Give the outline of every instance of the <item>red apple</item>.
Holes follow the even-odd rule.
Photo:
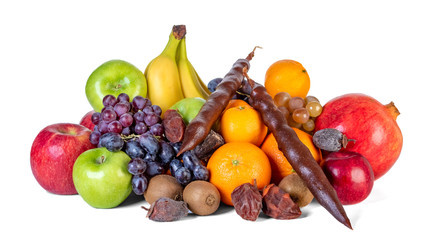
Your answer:
[[[91,118],[92,118],[93,113],[95,113],[95,111],[93,110],[91,111],[90,111],[84,115],[79,124],[83,126],[84,126],[92,131],[93,131],[95,126],[92,122]]]
[[[368,197],[373,187],[374,181],[374,175],[371,167],[367,159],[358,153],[352,152],[332,152],[326,158],[323,167],[326,176],[336,191],[339,198],[342,204],[346,205],[359,203]]]
[[[94,147],[89,140],[90,130],[83,126],[77,124],[65,123],[59,123],[45,127],[36,137],[32,145],[30,157],[31,168],[34,176],[40,185],[46,190],[52,193],[66,195],[77,194],[73,181],[72,172],[74,163],[78,156],[85,151]]]
[[[384,175],[393,165],[399,157],[402,148],[403,138],[401,131],[396,121],[399,112],[392,102],[386,106],[371,97],[363,94],[347,94],[335,98],[331,100],[323,106],[322,114],[315,120],[316,131],[327,128],[334,128],[345,134],[347,138],[356,140],[348,143],[345,150],[359,153],[368,159],[374,173],[375,179],[377,179]]]

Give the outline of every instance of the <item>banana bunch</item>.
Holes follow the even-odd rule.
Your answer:
[[[170,108],[175,103],[184,98],[201,97],[199,98],[207,99],[210,94],[210,92],[197,73],[187,57],[185,37],[186,32],[185,25],[176,25],[169,36],[169,40],[163,52],[149,63],[145,71],[145,75],[148,83],[148,97],[153,104],[160,106],[163,112]]]

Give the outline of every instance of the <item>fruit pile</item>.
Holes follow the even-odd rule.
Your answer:
[[[189,214],[208,215],[216,211],[221,202],[235,207],[236,211],[243,219],[255,221],[261,213],[276,219],[293,219],[301,216],[301,209],[309,204],[314,198],[345,226],[352,228],[342,205],[359,203],[368,197],[375,181],[386,173],[400,156],[403,138],[396,121],[399,112],[393,103],[384,106],[373,98],[362,94],[348,94],[337,97],[322,105],[316,97],[308,95],[310,80],[306,69],[298,62],[291,60],[281,60],[272,64],[267,71],[263,86],[249,77],[249,62],[254,56],[255,49],[244,59],[237,60],[224,78],[216,78],[204,84],[187,57],[184,25],[174,26],[165,49],[149,63],[144,73],[129,63],[119,60],[108,61],[93,71],[86,84],[86,95],[94,110],[86,114],[79,124],[53,124],[42,130],[35,139],[31,151],[31,168],[36,179],[45,190],[57,194],[78,194],[90,205],[96,208],[111,208],[119,206],[131,193],[142,196],[150,205],[146,210],[148,219],[159,221],[175,221]]]

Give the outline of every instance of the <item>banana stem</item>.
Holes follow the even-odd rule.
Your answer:
[[[171,57],[174,58],[176,57],[176,48],[177,50],[179,44],[184,37],[186,33],[186,29],[185,25],[174,25],[171,33],[169,37],[169,40],[165,48],[161,54],[162,55],[166,55]]]

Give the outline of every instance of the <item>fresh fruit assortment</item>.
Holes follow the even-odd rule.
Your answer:
[[[348,94],[337,97],[322,105],[316,97],[308,94],[311,80],[302,64],[293,60],[279,60],[267,68],[264,85],[256,82],[249,77],[249,63],[255,55],[255,47],[246,58],[238,59],[224,77],[212,79],[206,86],[187,58],[185,25],[173,26],[168,42],[163,52],[149,63],[144,73],[131,64],[121,60],[106,61],[90,75],[85,88],[87,98],[93,109],[85,114],[79,124],[54,124],[43,129],[35,139],[31,151],[31,166],[36,179],[47,191],[57,194],[78,194],[90,205],[96,208],[116,208],[133,192],[144,197],[151,206],[146,208],[148,218],[155,221],[175,221],[191,213],[202,216],[214,213],[222,203],[233,206],[242,219],[255,221],[261,213],[276,219],[297,219],[314,198],[340,222],[351,229],[351,224],[342,205],[360,203],[370,195],[375,180],[384,175],[400,156],[403,138],[395,119],[400,114],[393,103],[384,106],[373,98],[362,94]]]

